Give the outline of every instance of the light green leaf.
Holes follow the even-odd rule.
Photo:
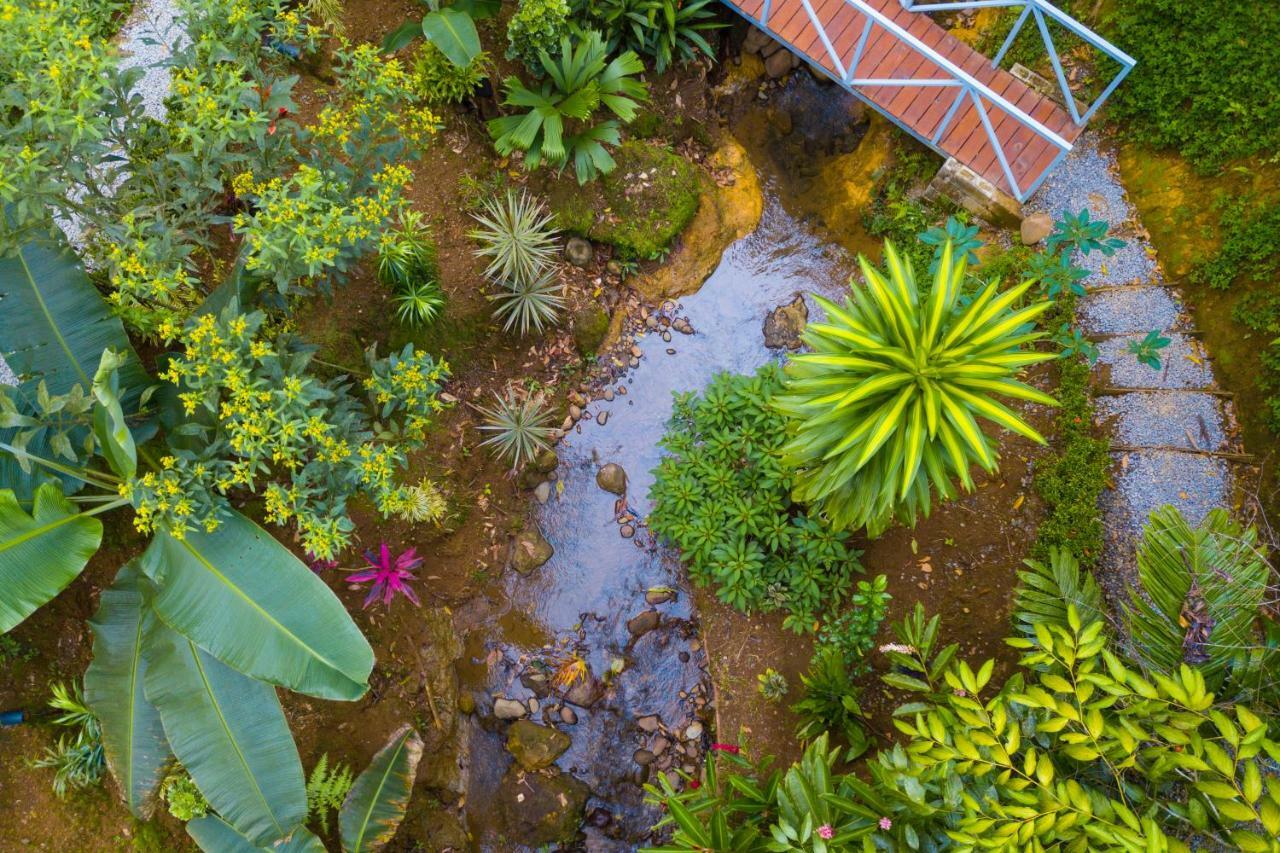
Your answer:
[[[373,663],[373,652],[337,597],[312,571],[262,529],[239,513],[232,513],[213,534],[190,531],[183,541],[159,532],[143,556],[141,566],[158,587],[152,607],[160,618],[226,664],[247,675],[321,698],[353,700],[364,694]]]
[[[27,514],[11,489],[0,490],[0,633],[8,632],[41,606],[48,602],[78,576],[100,545],[103,525],[97,518],[80,515],[74,505],[64,497],[59,487],[52,483],[45,483],[36,488],[32,515]]]
[[[112,585],[101,593],[98,611],[89,623],[94,633],[93,660],[84,676],[84,693],[86,702],[99,718],[107,762],[131,811],[145,821],[154,807],[154,795],[161,779],[163,767],[170,754],[158,713],[144,694],[145,661],[143,655],[143,619],[145,610],[137,560],[128,563],[119,570]]]
[[[136,448],[133,436],[128,426],[119,398],[119,382],[118,371],[127,361],[127,357],[109,349],[103,351],[98,369],[93,380],[92,390],[97,403],[94,409],[93,420],[94,433],[101,452],[113,471],[124,481],[132,480],[136,472]]]
[[[295,830],[288,840],[268,847],[257,847],[224,821],[216,816],[211,815],[188,822],[185,829],[204,853],[260,853],[265,850],[274,853],[326,853],[323,843],[310,831],[301,827]]]
[[[158,710],[171,747],[211,806],[253,844],[264,845],[288,835],[305,819],[307,809],[302,765],[273,687],[232,670],[149,614],[144,641],[146,697]]]
[[[347,795],[339,815],[339,823],[343,849],[349,853],[363,853],[379,849],[393,837],[407,807],[424,744],[415,730],[406,725],[393,734],[386,746],[375,755],[368,768],[358,777]]]
[[[423,35],[430,41],[456,66],[463,68],[468,67],[481,50],[480,40],[473,21],[469,15],[452,8],[448,7],[428,13],[422,20]]]

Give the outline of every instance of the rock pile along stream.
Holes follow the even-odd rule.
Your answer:
[[[1213,508],[1231,506],[1232,488],[1231,455],[1239,452],[1237,423],[1230,398],[1218,388],[1210,363],[1176,287],[1165,280],[1146,232],[1126,197],[1113,154],[1095,134],[1086,135],[1027,205],[1028,211],[1048,212],[1054,219],[1088,208],[1092,218],[1105,220],[1126,245],[1109,258],[1097,252],[1075,261],[1091,271],[1076,314],[1083,332],[1097,339],[1100,355],[1094,369],[1097,421],[1110,435],[1113,445],[1112,485],[1101,498],[1107,538],[1099,579],[1113,602],[1135,578],[1135,545],[1151,512],[1167,504],[1178,508],[1195,525]],[[1140,363],[1127,347],[1153,330],[1162,331],[1172,342],[1159,352],[1162,367],[1155,369]]]

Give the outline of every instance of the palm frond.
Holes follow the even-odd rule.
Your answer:
[[[1034,638],[1036,624],[1068,626],[1067,613],[1069,605],[1075,606],[1082,623],[1086,625],[1103,618],[1101,591],[1092,575],[1082,570],[1076,557],[1067,550],[1051,546],[1048,563],[1035,560],[1025,560],[1026,569],[1019,572],[1020,584],[1015,593],[1014,618],[1016,629],[1025,636]]]

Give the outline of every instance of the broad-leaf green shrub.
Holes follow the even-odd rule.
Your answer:
[[[544,163],[561,171],[571,163],[580,184],[612,171],[617,166],[607,147],[620,143],[620,127],[634,119],[639,103],[648,99],[647,85],[635,78],[644,70],[640,59],[629,50],[610,60],[600,34],[593,31],[579,36],[561,38],[557,55],[543,48],[537,56],[547,77],[536,90],[527,87],[518,77],[510,76],[504,81],[504,105],[524,110],[490,120],[487,125],[497,151],[503,155],[523,151],[525,168],[534,170]],[[596,121],[596,112],[603,107],[616,118]]]
[[[506,54],[507,59],[518,59],[530,70],[539,75],[544,72],[540,57],[541,52],[554,52],[559,42],[572,31],[571,10],[567,0],[519,0],[517,9],[508,22],[507,32],[508,48]]]
[[[417,52],[413,65],[414,83],[419,97],[432,104],[446,104],[462,102],[477,89],[490,72],[491,60],[487,53],[481,52],[465,65],[461,66],[455,64],[437,47],[430,42],[424,42]]]
[[[610,50],[626,49],[653,60],[656,72],[661,73],[673,64],[689,62],[700,54],[714,59],[715,52],[706,38],[711,32],[727,25],[716,20],[716,6],[713,0],[691,0],[685,3],[678,0],[575,0],[572,4],[574,25],[600,30],[605,35]]]
[[[1188,3],[1183,0],[1129,0],[1114,7],[1110,38],[1137,59],[1136,67],[1115,93],[1108,110],[1122,130],[1139,142],[1176,149],[1202,172],[1215,172],[1234,159],[1280,150],[1280,52],[1273,48],[1280,40],[1280,8],[1271,3],[1238,3],[1227,0]]]
[[[1016,379],[1021,368],[1055,358],[1051,353],[1025,351],[1023,347],[1042,338],[1033,321],[1052,304],[1046,301],[1016,307],[1035,282],[1028,281],[1000,293],[997,281],[986,284],[968,304],[960,305],[966,267],[963,258],[956,260],[946,244],[929,295],[922,300],[911,264],[903,264],[890,243],[885,246],[887,274],[860,258],[864,283],[851,283],[851,295],[842,306],[815,296],[828,317],[825,323],[809,323],[802,337],[811,351],[790,357],[786,387],[773,404],[790,419],[793,435],[785,449],[787,461],[797,467],[795,494],[800,501],[817,505],[836,528],[866,527],[872,536],[884,530],[897,518],[909,524],[931,510],[934,490],[944,500],[956,495],[953,477],[967,490],[974,488],[969,468],[974,462],[988,472],[997,470],[997,445],[978,426],[979,417],[1041,444],[1045,441],[1024,419],[995,398],[1002,397],[1054,405],[1054,399]]]
[[[655,471],[649,528],[679,548],[693,581],[714,586],[721,601],[745,612],[785,610],[785,626],[798,633],[814,630],[815,623],[840,606],[849,587],[851,573],[862,570],[846,533],[836,532],[792,501],[793,480],[781,457],[786,421],[769,404],[781,387],[781,373],[775,365],[769,365],[750,376],[719,374],[701,393],[676,394],[672,418],[660,445],[667,453]]]

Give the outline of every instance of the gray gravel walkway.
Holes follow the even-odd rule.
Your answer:
[[[1198,339],[1191,335],[1192,323],[1176,288],[1164,286],[1155,253],[1128,202],[1111,152],[1088,133],[1027,206],[1027,212],[1044,211],[1058,219],[1065,210],[1074,214],[1087,207],[1092,217],[1109,221],[1112,233],[1125,239],[1128,244],[1109,258],[1098,253],[1075,260],[1091,273],[1084,283],[1090,291],[1079,303],[1078,319],[1086,333],[1103,337],[1093,379],[1097,385],[1143,390],[1097,398],[1097,418],[1116,444],[1134,449],[1113,454],[1112,483],[1100,499],[1108,538],[1098,578],[1113,602],[1134,579],[1134,549],[1149,513],[1169,503],[1177,507],[1195,524],[1214,507],[1231,506],[1231,472],[1229,462],[1199,451],[1234,451],[1235,419],[1230,402],[1206,391],[1217,388],[1210,360]],[[1140,340],[1153,328],[1173,340],[1159,353],[1162,363],[1159,370],[1140,364],[1128,350],[1129,341]]]

